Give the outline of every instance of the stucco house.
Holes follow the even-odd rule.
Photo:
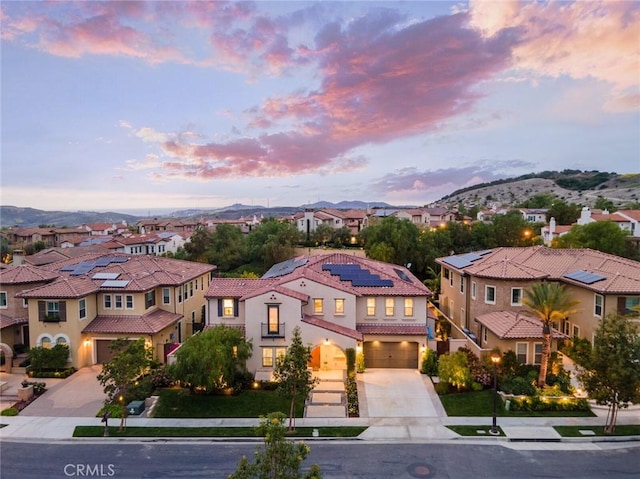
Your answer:
[[[427,331],[427,301],[431,293],[410,271],[403,267],[341,253],[315,256],[301,256],[276,265],[260,279],[214,278],[206,294],[208,325],[221,324],[241,328],[253,344],[253,355],[248,362],[248,368],[260,379],[270,379],[276,358],[289,346],[293,329],[300,326],[303,342],[312,347],[312,360],[310,366],[316,369],[346,369],[345,349],[351,348],[364,353],[366,368],[419,368],[420,352],[426,347]]]
[[[45,265],[40,268],[48,279],[45,284],[25,289],[14,296],[27,305],[29,328],[29,341],[31,346],[50,347],[58,343],[68,344],[70,351],[69,364],[77,368],[107,361],[111,358],[110,343],[119,336],[134,339],[144,337],[149,345],[153,346],[156,360],[164,361],[168,350],[204,325],[205,302],[204,295],[209,286],[215,266],[154,256],[136,256],[114,253],[92,253]]]
[[[518,248],[501,248],[443,257],[436,260],[441,266],[441,293],[439,299],[440,309],[458,329],[472,333],[479,348],[486,350],[499,345],[503,350],[513,347],[506,336],[500,337],[502,332],[519,321],[525,321],[524,291],[534,284],[546,281],[551,281],[563,283],[573,299],[579,302],[578,311],[555,326],[559,333],[568,337],[581,337],[592,341],[600,319],[610,313],[617,313],[638,317],[632,308],[640,304],[640,263],[635,261],[589,249],[553,249],[543,246]],[[535,362],[535,343],[541,340],[534,335],[527,338],[529,352],[527,356],[531,362]],[[561,334],[556,334],[555,339],[562,339]],[[496,336],[490,340],[490,334]]]

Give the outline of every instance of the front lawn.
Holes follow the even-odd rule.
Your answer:
[[[640,435],[640,425],[617,425],[613,434],[608,434],[604,432],[604,426],[554,426],[554,428],[562,437],[581,437],[604,436],[635,436]],[[583,434],[579,431],[591,431],[595,434]]]
[[[439,396],[448,416],[492,416],[493,412],[493,390],[489,389],[475,392],[443,394]],[[497,415],[504,417],[592,417],[596,415],[593,412],[589,411],[509,411],[505,410],[503,402],[498,397],[497,410]]]
[[[157,418],[254,418],[265,416],[269,413],[279,411],[288,417],[290,402],[273,391],[259,390],[246,390],[235,396],[219,395],[190,395],[188,390],[182,389],[164,389],[160,391],[158,402],[154,410],[153,416]],[[295,416],[302,417],[304,409],[303,401],[299,400],[296,405]]]
[[[109,437],[257,437],[256,429],[252,427],[126,427],[123,432],[118,432],[118,426],[109,426]],[[320,427],[316,428],[306,427],[300,427],[291,433],[287,433],[287,437],[312,437],[314,429],[318,429],[319,437],[356,437],[364,431],[367,427]],[[72,437],[104,437],[104,426],[76,426]]]

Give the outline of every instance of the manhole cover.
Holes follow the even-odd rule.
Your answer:
[[[430,465],[426,463],[414,463],[407,466],[407,471],[412,477],[417,478],[426,478],[433,477],[434,472],[434,468]]]

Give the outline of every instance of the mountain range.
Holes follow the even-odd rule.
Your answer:
[[[461,203],[467,205],[482,205],[495,203],[503,205],[515,205],[537,194],[551,194],[569,203],[591,205],[599,196],[608,199],[618,206],[640,202],[640,174],[619,174],[594,171],[565,170],[560,172],[550,171],[529,174],[476,185],[455,191],[439,200],[433,205],[451,207]],[[134,224],[141,219],[149,217],[195,219],[205,216],[232,219],[255,216],[260,217],[282,217],[292,215],[307,208],[329,208],[342,210],[374,208],[396,208],[417,207],[413,205],[393,205],[383,202],[367,202],[355,200],[335,203],[324,201],[296,206],[266,207],[262,205],[252,205],[234,204],[221,208],[209,209],[185,209],[159,215],[136,215],[119,212],[75,211],[46,211],[26,207],[0,206],[0,226],[36,227],[42,225],[61,227],[79,225],[85,223],[120,223],[125,220],[128,224]]]

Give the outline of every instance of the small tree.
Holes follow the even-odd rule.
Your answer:
[[[453,386],[459,391],[471,388],[473,383],[473,378],[467,362],[467,355],[462,351],[456,351],[458,352],[441,355],[438,359],[438,376],[440,380]]]
[[[211,392],[235,385],[236,374],[246,372],[246,361],[252,354],[252,343],[244,339],[241,329],[219,325],[199,333],[186,339],[176,354],[176,362],[167,368],[167,372],[172,379],[180,381],[189,387],[191,394],[198,389]]]
[[[289,431],[293,431],[293,420],[296,400],[300,398],[304,401],[313,388],[318,382],[317,378],[313,378],[312,373],[308,368],[308,364],[311,358],[311,353],[310,348],[303,345],[299,327],[295,326],[291,343],[284,356],[277,358],[274,370],[274,379],[278,384],[277,389],[278,393],[290,400],[289,423]]]
[[[314,464],[305,475],[300,470],[302,461],[308,456],[310,449],[304,442],[295,443],[285,438],[284,414],[277,412],[262,418],[257,430],[260,435],[264,437],[264,443],[263,448],[258,448],[254,454],[254,462],[250,463],[247,457],[243,456],[239,462],[236,471],[227,477],[230,479],[321,479],[322,475],[318,465]]]
[[[120,431],[124,431],[127,410],[125,401],[134,385],[135,381],[149,368],[152,360],[152,349],[147,347],[143,337],[133,341],[124,338],[118,338],[111,343],[110,348],[116,355],[108,362],[103,364],[103,368],[97,378],[107,395],[109,403],[117,402],[121,409]]]
[[[554,322],[558,322],[577,311],[574,307],[579,303],[570,299],[569,293],[562,284],[544,282],[531,285],[531,289],[525,290],[525,298],[522,303],[527,307],[529,312],[539,319],[542,323],[543,345],[540,369],[537,383],[538,387],[545,387],[551,347],[552,335],[551,330]]]
[[[614,433],[619,408],[626,408],[632,402],[640,402],[640,335],[635,326],[627,317],[611,314],[602,319],[595,334],[593,347],[584,365],[578,365],[578,379],[584,386],[588,393],[590,398],[595,400],[598,404],[608,405],[609,411],[605,428],[606,433]]]

